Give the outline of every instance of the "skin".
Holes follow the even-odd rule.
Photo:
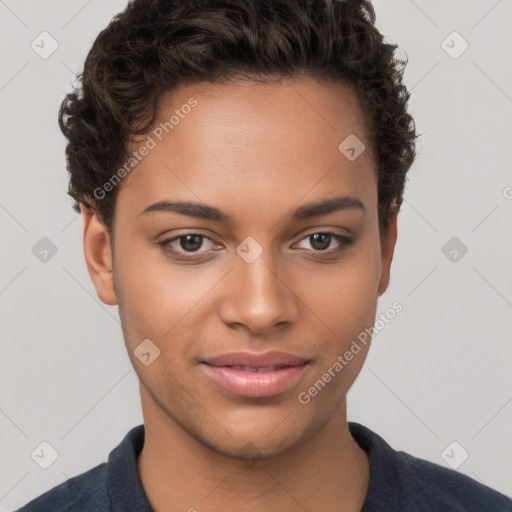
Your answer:
[[[308,390],[365,329],[373,325],[379,296],[386,290],[397,233],[397,210],[385,233],[379,233],[376,166],[365,131],[365,118],[353,90],[347,85],[321,84],[308,77],[266,85],[247,81],[185,85],[163,96],[158,110],[162,122],[194,96],[198,103],[122,182],[117,199],[112,250],[110,235],[92,211],[82,208],[84,252],[88,269],[99,297],[105,304],[118,305],[127,349],[139,379],[146,438],[137,466],[146,494],[156,512],[176,510],[219,511],[233,510],[254,511],[360,511],[369,483],[369,460],[348,431],[345,397],[363,365],[368,345],[305,406],[298,401],[298,393]],[[245,398],[231,394],[212,382],[202,369],[200,360],[237,349],[258,352],[279,349],[311,360],[296,387],[269,398]],[[228,222],[200,219],[168,211],[139,215],[146,207],[162,199],[199,202],[214,206],[234,217]],[[337,195],[356,196],[366,209],[350,208],[295,222],[288,217],[297,207]],[[177,239],[171,247],[192,259],[186,261],[176,259],[156,243],[191,232],[206,235],[198,255]],[[345,247],[332,237],[327,249],[344,248],[327,256],[308,235],[329,232],[353,237],[356,242]],[[349,161],[337,147],[351,132],[366,144],[366,150],[354,161]],[[147,367],[133,355],[135,348],[147,337],[161,350],[160,355]],[[260,257],[248,264],[235,250],[250,235],[263,248]]]

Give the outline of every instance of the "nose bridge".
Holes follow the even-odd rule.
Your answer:
[[[222,309],[224,323],[239,323],[244,324],[253,331],[263,331],[271,328],[275,325],[296,320],[298,313],[296,301],[290,285],[284,282],[277,269],[281,265],[277,264],[270,248],[257,247],[253,240],[248,240],[245,246],[243,241],[237,250],[233,271],[229,273],[228,287],[224,296],[224,303]],[[258,256],[254,259],[252,258],[259,252]]]

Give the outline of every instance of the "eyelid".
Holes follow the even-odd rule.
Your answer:
[[[181,238],[186,236],[193,235],[198,236],[211,242],[216,243],[214,239],[206,234],[195,231],[189,231],[182,233],[166,238],[164,238],[155,244],[165,246],[164,244],[169,245],[173,242],[177,241]],[[182,254],[194,254],[193,252],[188,253],[183,251]],[[196,255],[200,253],[195,253]]]
[[[302,235],[293,245],[297,244],[310,237],[316,234],[324,234],[329,235],[338,243],[339,247],[324,250],[304,249],[305,251],[315,255],[331,255],[340,253],[345,249],[354,244],[356,240],[353,236],[339,233],[325,229],[317,228],[307,233]],[[170,244],[188,235],[195,235],[214,243],[218,243],[211,237],[198,231],[190,230],[162,240],[156,243],[157,246],[161,246],[162,249],[174,255],[179,258],[192,260],[207,255],[213,251],[193,251],[189,252],[173,248]]]
[[[349,237],[353,237],[354,233],[346,228],[343,228],[331,226],[332,227],[319,228],[315,227],[310,229],[312,230],[307,229],[305,234],[301,235],[301,239],[314,234],[320,233],[324,233],[334,235],[344,236]],[[344,232],[332,231],[334,230],[341,230]]]
[[[307,229],[303,234],[298,234],[292,237],[298,241],[314,234],[321,233],[343,236],[350,238],[354,237],[354,233],[350,229],[331,226],[329,227],[320,228],[316,227]],[[190,235],[197,235],[208,239],[215,242],[215,235],[212,236],[205,234],[201,228],[184,228],[182,232],[168,236],[164,233],[158,237],[165,241],[175,240],[183,236]],[[344,232],[340,233],[332,230],[334,229],[343,230]],[[233,241],[234,241],[234,237],[228,237]]]

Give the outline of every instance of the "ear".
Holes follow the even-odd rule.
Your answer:
[[[378,290],[378,296],[382,295],[387,290],[390,279],[390,269],[396,243],[397,237],[397,227],[398,207],[394,201],[392,207],[394,213],[393,214],[389,221],[386,232],[381,240],[381,275]]]
[[[114,290],[112,256],[110,244],[110,235],[105,227],[96,216],[94,208],[87,208],[82,204],[80,204],[81,213],[83,221],[83,245],[85,258],[89,274],[96,290],[98,296],[102,302],[108,305],[117,305],[117,300]]]

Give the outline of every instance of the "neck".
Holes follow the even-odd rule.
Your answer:
[[[282,455],[268,459],[250,460],[239,460],[219,454],[200,442],[183,429],[159,408],[142,399],[145,428],[145,439],[143,448],[137,461],[137,468],[146,494],[155,512],[168,512],[176,510],[218,512],[228,510],[241,510],[248,512],[266,510],[285,510],[319,512],[360,512],[369,486],[369,462],[367,456],[350,434],[346,417],[346,401],[343,402],[324,427],[301,445]],[[141,387],[141,395],[148,392]]]

